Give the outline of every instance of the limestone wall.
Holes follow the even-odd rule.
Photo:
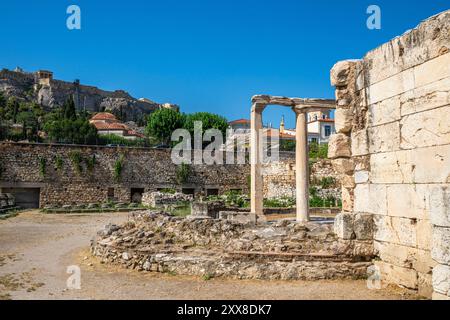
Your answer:
[[[113,188],[114,197],[117,201],[131,202],[131,188],[144,189],[145,192],[155,191],[159,188],[173,188],[181,192],[183,187],[193,189],[197,192],[201,192],[205,188],[215,188],[220,193],[233,189],[240,189],[244,192],[248,192],[248,184],[247,179],[250,170],[248,165],[199,165],[191,166],[191,172],[187,181],[181,184],[177,180],[176,172],[178,167],[173,164],[170,155],[170,150],[130,148],[118,148],[95,146],[80,146],[14,143],[0,143],[0,161],[1,165],[0,188],[21,187],[40,188],[40,206],[53,205],[97,203],[106,201],[108,197],[108,189]],[[123,157],[121,174],[117,178],[116,171],[116,163]],[[77,153],[81,160],[79,170],[73,159]],[[95,164],[90,168],[89,162],[94,158]]]
[[[362,60],[338,62],[331,71],[331,82],[336,88],[337,109],[336,114],[336,134],[331,138],[329,153],[337,170],[342,174],[343,213],[337,218],[336,231],[341,237],[355,236],[351,229],[357,227],[355,219],[361,214],[372,214],[374,226],[373,234],[374,246],[382,261],[376,263],[380,269],[383,280],[418,290],[423,296],[430,296],[434,285],[434,298],[450,298],[450,52],[450,10],[426,20],[414,29],[369,52]]]
[[[262,165],[263,177],[263,194],[264,198],[270,198],[291,197],[295,198],[295,188],[296,184],[295,179],[295,153],[291,152],[280,152],[279,162],[264,164]],[[325,196],[329,195],[335,197],[336,199],[340,199],[340,195],[337,190],[333,185],[323,190],[318,186],[323,178],[337,180],[339,177],[338,173],[335,171],[330,160],[326,159],[319,159],[310,165],[310,174],[311,186],[315,186],[319,188],[319,194]]]
[[[41,188],[40,206],[55,205],[98,203],[108,200],[108,188],[114,188],[114,197],[118,201],[129,202],[132,196],[131,189],[144,189],[144,192],[151,192],[161,188],[174,188],[181,192],[183,188],[195,189],[197,193],[208,189],[218,189],[220,194],[230,190],[241,189],[244,193],[248,193],[250,169],[250,165],[234,165],[192,166],[192,173],[186,183],[178,184],[176,177],[177,166],[172,163],[169,150],[130,148],[114,148],[98,146],[80,146],[18,143],[0,143],[0,188],[20,187]],[[264,165],[264,197],[269,198],[295,195],[295,155],[291,153],[281,153],[279,162]],[[327,160],[312,165],[313,179],[334,175]],[[121,155],[125,156],[120,181],[115,180],[114,168]],[[81,169],[79,173],[70,156],[77,153],[81,156]],[[95,164],[91,170],[87,164],[94,158]]]

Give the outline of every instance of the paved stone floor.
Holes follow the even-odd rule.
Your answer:
[[[150,273],[143,273],[103,265],[89,254],[89,243],[95,232],[109,222],[118,223],[127,221],[128,213],[111,213],[84,215],[62,215],[42,214],[37,211],[28,211],[0,222],[0,299],[365,299],[412,299],[416,297],[398,288],[387,288],[380,290],[368,290],[364,280],[333,281],[276,281],[212,279],[207,281],[198,277]],[[68,277],[67,266],[78,265],[81,270],[81,290],[68,290],[66,284]]]

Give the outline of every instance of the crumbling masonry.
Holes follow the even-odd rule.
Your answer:
[[[335,116],[337,134],[332,137],[329,148],[329,157],[333,159],[335,168],[341,174],[343,211],[336,219],[335,230],[339,237],[345,239],[356,238],[361,227],[373,224],[373,244],[380,261],[375,262],[381,274],[381,280],[417,290],[424,296],[431,296],[435,299],[450,299],[450,52],[450,10],[428,19],[414,29],[367,53],[363,59],[338,62],[331,71],[331,82],[336,88],[337,111]]]

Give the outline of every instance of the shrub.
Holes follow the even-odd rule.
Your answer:
[[[87,169],[90,173],[92,172],[96,162],[96,158],[94,154],[93,156],[86,159],[85,160]]]
[[[119,159],[115,161],[114,168],[114,178],[117,182],[121,180],[122,171],[123,171],[124,158],[125,158],[123,154],[122,153],[119,157]]]
[[[145,147],[149,145],[145,139],[140,139],[130,140],[117,135],[112,134],[108,134],[106,135],[99,135],[98,140],[98,144],[101,145],[115,145],[133,147]]]
[[[309,158],[314,159],[326,159],[328,156],[328,144],[319,144],[316,142],[311,142],[309,145]]]
[[[62,171],[63,164],[63,160],[61,156],[60,155],[56,155],[55,160],[55,166],[56,170],[60,171],[61,169]]]
[[[187,182],[191,173],[191,169],[189,165],[185,163],[182,163],[177,169],[176,174],[177,180],[179,184],[182,184]]]
[[[176,192],[176,190],[172,188],[164,188],[160,190],[159,191],[159,192],[169,194],[175,194]]]
[[[41,177],[44,177],[46,172],[46,159],[42,157],[40,157],[39,160],[39,172]]]
[[[331,177],[323,177],[320,182],[320,184],[323,189],[327,189],[334,186],[336,182],[335,178]]]
[[[282,197],[278,198],[264,199],[264,205],[265,207],[278,208],[290,208],[295,206],[296,202],[294,198],[292,197]]]
[[[72,151],[69,153],[69,157],[72,163],[73,168],[74,170],[77,174],[81,174],[82,170],[81,162],[82,160],[82,156],[80,151]]]

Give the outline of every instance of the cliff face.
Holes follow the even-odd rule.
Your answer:
[[[0,71],[0,92],[2,92],[7,96],[13,96],[25,101],[40,103],[46,108],[51,109],[61,105],[71,96],[74,98],[76,107],[80,110],[85,109],[92,112],[108,111],[120,116],[123,121],[135,121],[140,119],[144,114],[148,114],[161,107],[161,104],[156,103],[146,99],[145,101],[136,99],[131,96],[126,92],[121,90],[111,91],[102,90],[96,87],[83,85],[76,81],[72,83],[53,79],[50,74],[50,78],[43,78],[39,72],[29,73],[21,71],[12,71],[5,69]]]

